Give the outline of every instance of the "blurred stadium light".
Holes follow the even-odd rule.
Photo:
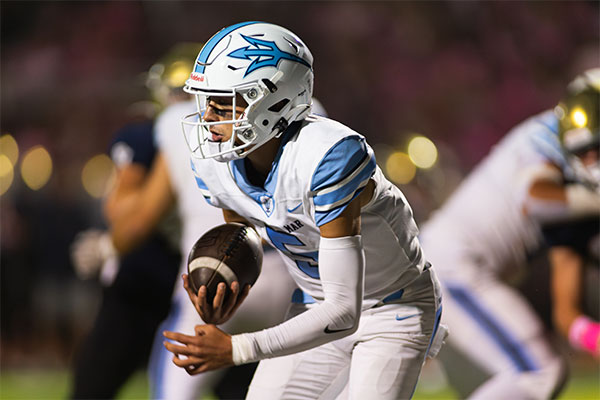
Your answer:
[[[14,168],[13,164],[9,158],[9,157],[4,154],[0,154],[0,195],[1,195],[8,191],[12,183],[14,176]]]
[[[18,145],[16,141],[12,135],[8,134],[5,134],[0,137],[0,154],[6,155],[11,162],[13,166],[17,163],[19,152]]]
[[[387,176],[394,182],[398,184],[406,184],[412,181],[416,173],[416,167],[415,165],[407,154],[402,152],[393,152],[387,159],[385,166]]]
[[[47,150],[42,146],[38,145],[33,147],[26,152],[21,163],[21,176],[26,185],[31,189],[35,191],[40,189],[46,185],[52,174],[53,166],[51,157]]]
[[[413,163],[418,167],[424,169],[430,168],[437,162],[438,152],[436,146],[431,140],[424,136],[418,135],[411,139],[408,145],[408,155]]]
[[[81,178],[84,189],[92,198],[100,198],[104,196],[110,184],[110,181],[114,178],[115,168],[111,159],[106,154],[100,154],[95,156],[94,156],[87,161],[82,170]]]

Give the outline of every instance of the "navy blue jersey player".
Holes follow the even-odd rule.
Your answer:
[[[163,230],[158,229],[153,232],[133,250],[114,259],[109,258],[106,263],[117,262],[116,277],[103,289],[102,302],[91,331],[78,350],[74,367],[74,374],[71,398],[84,399],[114,398],[130,376],[147,362],[156,329],[169,311],[171,297],[180,262],[180,252]],[[117,132],[110,145],[109,152],[117,168],[117,177],[113,191],[126,190],[143,182],[152,164],[156,151],[153,140],[153,121],[145,121],[128,124]]]

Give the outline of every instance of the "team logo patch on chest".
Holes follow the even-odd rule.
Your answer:
[[[269,216],[273,213],[274,209],[274,202],[272,196],[262,195],[259,199],[261,207],[266,214],[268,216]]]

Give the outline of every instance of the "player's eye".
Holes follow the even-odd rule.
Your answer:
[[[217,115],[225,117],[231,115],[231,111],[229,110],[214,108],[213,109],[214,111]]]
[[[232,111],[231,107],[227,108],[223,107],[223,106],[211,101],[208,103],[208,107],[210,107],[215,114],[225,117],[226,116],[231,115]]]

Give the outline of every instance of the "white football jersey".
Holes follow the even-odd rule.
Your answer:
[[[207,201],[214,206],[233,210],[255,225],[262,237],[283,253],[290,273],[300,288],[318,301],[324,298],[319,278],[318,253],[320,238],[320,226],[336,218],[362,190],[371,178],[377,185],[373,198],[361,211],[361,236],[366,259],[365,286],[363,308],[369,308],[385,297],[405,287],[420,275],[426,264],[417,238],[418,230],[413,218],[411,208],[400,190],[386,180],[375,162],[374,153],[360,134],[337,122],[311,114],[307,119],[291,126],[283,136],[280,148],[263,188],[251,185],[246,174],[244,159],[223,163],[210,159],[193,159],[193,166],[197,182]]]
[[[516,277],[527,266],[527,256],[532,254],[539,248],[542,238],[538,224],[524,213],[523,204],[529,185],[527,171],[549,161],[564,169],[565,163],[557,136],[558,127],[556,118],[550,110],[528,119],[516,127],[495,146],[491,152],[468,176],[440,209],[433,213],[429,221],[423,225],[421,237],[426,254],[434,264],[441,277],[445,275],[449,277],[460,273],[452,263],[444,263],[442,255],[438,261],[433,254],[469,254],[477,258],[479,267],[497,275]]]

